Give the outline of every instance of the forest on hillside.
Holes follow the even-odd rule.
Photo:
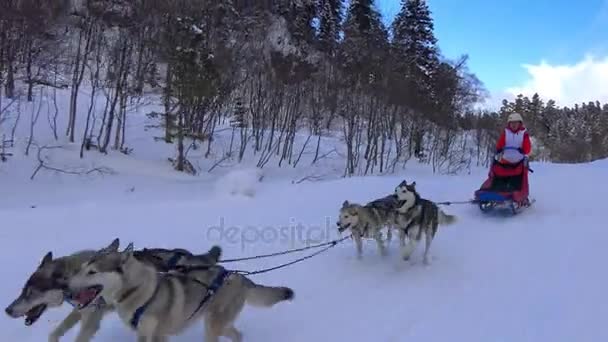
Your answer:
[[[477,105],[488,96],[483,84],[467,66],[467,55],[451,60],[443,56],[434,33],[433,16],[424,0],[402,0],[402,8],[388,27],[372,0],[350,0],[347,7],[344,0],[63,0],[59,1],[5,0],[0,3],[0,131],[10,133],[6,118],[19,101],[34,101],[40,88],[70,90],[70,110],[56,113],[48,121],[56,139],[62,135],[82,144],[81,153],[130,152],[125,126],[132,101],[156,96],[163,104],[164,111],[150,114],[165,133],[156,140],[176,145],[172,164],[178,171],[195,172],[187,156],[191,146],[206,149],[206,156],[213,154],[216,129],[230,124],[234,141],[224,157],[240,161],[247,152],[259,156],[258,167],[264,167],[272,155],[280,165],[292,165],[299,158],[294,143],[296,134],[307,133],[306,145],[316,146],[315,163],[323,136],[338,134],[346,148],[345,175],[392,172],[413,158],[447,172],[455,172],[472,161],[484,164],[492,158],[495,142],[510,111],[520,111],[535,142],[533,159],[560,162],[584,162],[608,157],[608,105],[593,101],[570,108],[556,106],[554,101],[536,95],[505,102],[498,112],[480,110]],[[103,94],[107,101],[102,114],[78,105],[79,97]],[[66,115],[67,127],[57,126],[59,115]],[[86,122],[81,130],[75,122]]]

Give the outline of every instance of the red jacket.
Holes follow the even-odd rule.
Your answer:
[[[531,141],[528,133],[522,124],[518,130],[514,131],[507,127],[502,132],[498,140],[495,148],[499,151],[504,149],[506,145],[507,141],[507,130],[515,134],[521,131],[524,131],[523,135],[523,139],[520,146],[517,146],[522,149],[522,153],[525,155],[529,155],[531,152]]]

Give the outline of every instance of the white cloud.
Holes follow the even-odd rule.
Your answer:
[[[513,97],[519,94],[523,94],[530,97],[535,93],[539,94],[543,100],[554,99],[558,106],[572,106],[576,103],[580,103],[598,100],[603,103],[608,103],[608,56],[601,58],[595,58],[594,56],[588,55],[581,61],[573,65],[552,65],[543,60],[539,65],[526,64],[522,66],[529,72],[529,78],[523,85],[512,87],[505,90]]]

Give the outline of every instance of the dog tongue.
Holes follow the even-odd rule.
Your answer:
[[[80,292],[74,295],[74,297],[75,301],[81,304],[86,304],[93,300],[96,295],[96,291],[93,289],[88,289]]]

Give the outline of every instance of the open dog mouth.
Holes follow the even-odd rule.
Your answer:
[[[94,285],[78,292],[73,295],[72,298],[78,306],[79,309],[83,309],[92,303],[96,299],[103,289],[103,285]]]
[[[342,233],[343,232],[348,229],[351,225],[351,223],[347,223],[347,224],[343,226],[338,223],[338,232]]]
[[[36,306],[30,310],[25,314],[25,324],[26,326],[30,326],[36,322],[44,312],[47,308],[47,304],[41,304]]]

